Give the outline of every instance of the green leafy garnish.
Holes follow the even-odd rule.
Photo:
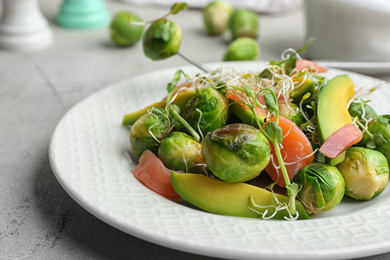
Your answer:
[[[281,128],[277,123],[273,121],[270,121],[265,125],[264,130],[267,134],[270,139],[270,141],[274,141],[276,143],[281,144],[283,139],[283,133]]]
[[[196,141],[200,141],[200,137],[199,135],[191,126],[179,113],[180,113],[180,109],[178,110],[171,104],[172,94],[180,90],[180,87],[178,90],[177,85],[180,80],[182,76],[183,76],[187,78],[189,77],[181,70],[177,70],[174,75],[171,82],[167,84],[167,90],[168,94],[166,100],[166,108],[165,108],[168,114],[171,114],[174,119],[178,121],[181,125],[185,127],[194,138]]]
[[[264,99],[266,107],[269,113],[270,113],[276,117],[278,119],[279,114],[278,103],[275,95],[273,91],[269,91],[271,92],[266,92],[264,95]],[[276,123],[278,123],[277,121]]]
[[[169,12],[173,15],[174,15],[180,12],[181,11],[186,10],[188,8],[188,4],[184,2],[179,2],[181,3],[174,3],[171,8],[171,12]]]

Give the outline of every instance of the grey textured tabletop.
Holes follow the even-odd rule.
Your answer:
[[[191,254],[155,245],[120,231],[98,219],[81,207],[65,192],[56,179],[49,164],[48,151],[51,136],[57,124],[67,111],[78,102],[99,90],[134,76],[152,71],[188,64],[178,56],[162,61],[152,61],[144,56],[141,44],[128,48],[116,48],[110,41],[107,28],[76,30],[61,28],[55,24],[54,19],[62,2],[58,0],[40,0],[40,9],[49,22],[54,34],[54,43],[49,47],[39,51],[24,53],[5,50],[0,50],[0,167],[0,259],[156,259],[213,259],[205,256]],[[304,13],[301,7],[290,11],[271,15],[263,14],[260,19],[261,25],[259,42],[262,50],[261,60],[278,59],[282,51],[289,47],[298,48],[304,44]],[[211,37],[204,33],[200,10],[188,10],[172,18],[183,29],[183,38],[181,52],[201,63],[220,61],[229,43],[229,36]],[[109,12],[113,14],[120,10],[133,10],[146,20],[161,16],[167,12],[168,8],[153,6],[134,6],[118,1],[105,1]],[[390,253],[362,258],[368,260],[379,260],[390,259]],[[383,80],[390,81],[390,74],[377,76]]]

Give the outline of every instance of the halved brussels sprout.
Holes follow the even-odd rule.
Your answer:
[[[387,115],[382,115],[373,120],[369,122],[367,128],[368,132],[364,132],[363,138],[359,144],[359,146],[362,146],[376,150],[382,153],[386,158],[390,165],[390,117]]]
[[[336,167],[321,163],[314,163],[306,166],[301,169],[294,178],[293,182],[303,186],[302,187],[298,194],[298,198],[302,203],[309,214],[315,214],[327,211],[339,205],[345,193],[345,182],[340,172]]]
[[[158,156],[167,168],[178,171],[182,171],[192,173],[202,173],[204,168],[205,164],[201,155],[201,144],[196,141],[188,135],[182,132],[174,132],[173,134],[163,140],[160,145],[158,151]]]
[[[268,141],[260,130],[245,124],[232,124],[227,125],[208,134],[204,139],[202,145],[202,155],[208,167],[213,174],[224,181],[231,182],[244,182],[257,177],[270,161],[270,155],[271,149]]]
[[[212,1],[205,7],[204,7],[202,11],[204,23],[206,29],[209,33],[217,35],[218,34],[222,34],[228,27],[229,21],[231,16],[233,12],[233,8],[228,4],[224,2],[220,1]]]
[[[258,37],[259,25],[259,19],[258,14],[250,10],[246,9],[238,9],[234,11],[230,20],[230,28],[233,40],[234,39],[236,39],[240,37],[247,37],[255,39]]]
[[[129,136],[131,145],[134,152],[139,156],[147,149],[157,154],[158,149],[160,142],[164,137],[168,135],[171,128],[170,120],[166,116],[163,109],[154,108],[149,114],[149,112],[139,118],[134,124],[131,128]]]
[[[371,149],[360,147],[352,147],[347,150],[344,161],[337,165],[337,167],[340,171],[345,181],[346,190],[345,194],[350,197],[359,200],[368,200],[382,193],[386,186],[389,178],[389,168],[388,163],[385,157],[382,153]]]
[[[201,131],[203,135],[215,130],[227,124],[228,116],[228,100],[220,93],[212,87],[209,87],[205,89],[197,89],[196,92],[197,94],[189,101],[184,109],[183,114],[184,119],[196,130]]]
[[[175,23],[169,20],[165,19],[161,19],[152,23],[145,33],[143,37],[143,47],[145,55],[153,60],[160,60],[165,59],[174,55],[178,53],[180,47],[181,41],[181,30],[179,26]]]
[[[257,41],[251,38],[245,37],[240,37],[232,42],[229,46],[229,47],[224,56],[223,60],[226,61],[246,61],[257,60],[259,57],[260,53],[260,49],[258,44]]]
[[[110,31],[111,37],[114,43],[120,46],[129,46],[134,44],[140,40],[143,34],[144,26],[142,25],[133,25],[129,22],[142,22],[141,18],[139,18],[136,14],[129,12],[124,11],[117,13],[114,17],[110,26]]]

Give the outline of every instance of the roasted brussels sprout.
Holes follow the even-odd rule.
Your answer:
[[[210,133],[204,138],[202,145],[202,155],[208,167],[213,174],[224,181],[231,182],[244,182],[257,177],[270,161],[270,155],[271,149],[268,141],[260,131],[260,130],[245,124],[231,124],[225,126]]]
[[[302,186],[298,194],[298,198],[302,203],[309,214],[315,214],[327,211],[339,205],[345,193],[345,182],[340,172],[336,167],[321,163],[312,163],[302,168],[293,179],[294,182]]]
[[[298,126],[300,126],[303,121],[304,123],[304,118],[297,104],[292,103],[280,102],[278,105],[280,115],[292,121]]]
[[[157,154],[160,142],[163,138],[169,134],[170,126],[170,122],[169,118],[167,118],[162,109],[154,108],[153,110],[140,117],[134,124],[131,128],[129,137],[132,148],[135,153],[139,156],[147,149]]]
[[[244,61],[257,60],[259,57],[260,53],[260,49],[258,43],[254,39],[246,37],[240,37],[232,42],[229,46],[229,47],[224,56],[223,60],[226,61]]]
[[[352,147],[347,150],[344,161],[337,165],[337,167],[340,171],[345,181],[346,190],[345,194],[350,197],[359,200],[368,200],[382,193],[386,186],[389,178],[389,168],[388,163],[385,157],[382,153],[371,149],[360,147]]]
[[[182,132],[174,132],[173,134],[163,140],[160,145],[158,151],[158,156],[167,168],[178,171],[181,171],[193,173],[202,173],[205,164],[201,155],[201,144],[196,141],[188,135]]]
[[[203,18],[206,30],[211,34],[215,34],[216,35],[221,34],[228,28],[229,20],[233,12],[233,8],[228,4],[224,2],[220,1],[212,1],[202,10]]]
[[[178,53],[180,47],[181,41],[181,30],[179,26],[175,23],[169,20],[165,19],[160,19],[160,20],[153,22],[150,26],[146,31],[143,37],[143,47],[145,55],[153,60],[160,60],[165,59],[174,55]]]
[[[134,44],[140,40],[143,34],[144,26],[142,25],[133,25],[129,22],[143,22],[138,16],[133,13],[123,11],[118,13],[114,17],[110,26],[110,33],[112,41],[116,44],[120,46],[129,46]]]
[[[228,116],[228,102],[226,98],[216,90],[211,87],[204,89],[197,89],[196,94],[193,98],[189,101],[184,109],[183,114],[184,119],[195,129],[202,132],[203,135],[215,130],[227,124]]]
[[[353,117],[357,117],[360,119],[364,118],[365,119],[367,120],[371,118],[376,118],[377,116],[376,112],[375,111],[372,107],[364,103],[360,102],[355,102],[351,103],[348,110],[351,116]]]
[[[386,158],[390,165],[390,117],[387,115],[382,115],[373,120],[368,123],[367,131],[364,132],[363,137],[359,145],[365,147],[373,149],[378,151],[382,153]]]
[[[233,13],[231,17],[229,25],[231,31],[232,39],[236,39],[240,37],[247,37],[255,39],[258,37],[259,25],[259,19],[258,14],[250,10],[244,9],[238,9],[233,12]]]

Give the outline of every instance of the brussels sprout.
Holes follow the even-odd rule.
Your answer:
[[[304,123],[304,118],[297,104],[292,103],[280,102],[278,105],[279,110],[279,114],[284,117],[292,121],[298,126],[300,126],[303,121]]]
[[[235,40],[230,44],[228,49],[225,54],[223,60],[226,61],[242,61],[257,60],[259,57],[260,53],[260,49],[258,43],[254,39],[246,37],[242,37]]]
[[[336,167],[321,163],[312,163],[302,168],[294,178],[294,182],[302,186],[302,187],[298,194],[298,198],[302,203],[309,214],[324,212],[334,208],[340,203],[345,193],[345,182],[340,172]]]
[[[158,149],[160,140],[164,138],[169,132],[170,128],[170,122],[169,118],[167,118],[162,109],[155,108],[149,113],[147,113],[139,118],[134,124],[131,128],[129,137],[132,148],[135,153],[139,156],[147,149],[157,154]]]
[[[337,167],[340,171],[345,181],[346,190],[345,194],[350,197],[359,200],[368,200],[380,194],[386,187],[389,177],[389,168],[387,160],[382,153],[371,149],[360,147],[352,147],[347,150],[344,161],[337,165]]]
[[[234,11],[230,20],[230,24],[229,25],[233,39],[236,39],[240,37],[247,37],[251,38],[256,39],[258,35],[259,25],[259,19],[258,14],[250,10],[244,9],[238,9]]]
[[[352,102],[348,110],[351,116],[354,117],[359,117],[357,118],[361,119],[363,115],[363,118],[367,120],[371,118],[376,118],[377,116],[377,115],[374,109],[370,106],[364,103],[356,102]],[[364,117],[363,114],[363,110],[364,112]]]
[[[183,114],[184,119],[195,129],[197,130],[199,129],[204,135],[221,127],[227,124],[228,116],[228,103],[227,99],[223,96],[218,91],[211,87],[204,89],[196,89],[197,94],[189,101],[184,109]]]
[[[220,1],[211,1],[207,6],[203,8],[202,13],[205,26],[206,29],[209,33],[217,35],[218,34],[222,34],[226,30],[228,26],[229,20],[233,12],[233,8],[228,4],[224,2]]]
[[[268,141],[260,131],[260,130],[245,124],[233,124],[225,126],[210,133],[204,138],[201,151],[204,159],[208,167],[213,174],[219,178],[228,182],[244,182],[257,177],[270,161],[270,155],[271,149]]]
[[[167,168],[178,171],[181,171],[193,173],[199,173],[203,172],[204,161],[201,155],[201,144],[195,141],[193,138],[182,132],[175,132],[167,138],[162,141],[159,147],[158,152],[158,156]]]
[[[382,153],[386,158],[390,165],[390,117],[386,115],[377,117],[375,120],[370,121],[367,128],[368,132],[366,131],[364,132],[363,137],[358,146],[363,146],[369,148],[374,149]]]
[[[114,17],[110,26],[110,31],[111,37],[114,43],[120,46],[129,46],[134,44],[140,40],[144,29],[144,25],[133,25],[129,22],[143,22],[137,15],[129,12],[123,11],[118,13]]]
[[[165,59],[174,55],[178,53],[180,47],[181,41],[181,30],[179,26],[175,23],[169,20],[161,19],[152,23],[145,33],[143,37],[143,47],[145,55],[153,60],[160,60]]]

